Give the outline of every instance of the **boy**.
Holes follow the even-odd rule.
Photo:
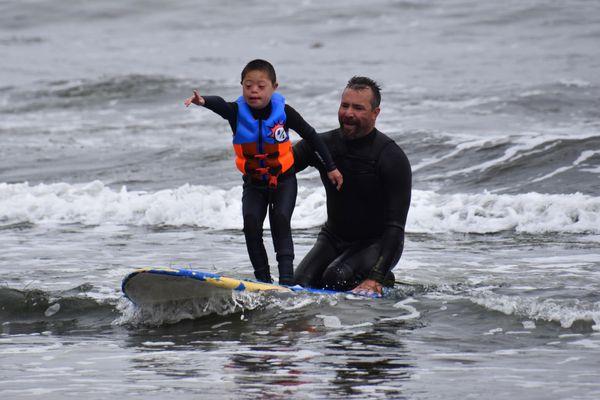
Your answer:
[[[275,92],[278,86],[274,68],[268,61],[256,59],[248,63],[241,73],[242,95],[234,102],[227,102],[219,96],[200,96],[197,91],[185,101],[186,107],[193,103],[207,108],[228,120],[233,132],[233,144],[236,156],[236,165],[243,175],[243,193],[242,204],[244,232],[248,251],[256,279],[263,282],[272,283],[267,256],[262,237],[263,232],[262,227],[268,209],[272,235],[279,271],[279,284],[284,285],[293,285],[293,264],[294,254],[290,223],[297,193],[297,183],[294,168],[294,159],[288,133],[289,127],[295,131],[310,144],[325,166],[329,180],[339,190],[343,182],[342,175],[337,169],[328,150],[313,128],[303,119],[297,111],[285,103],[284,97]]]

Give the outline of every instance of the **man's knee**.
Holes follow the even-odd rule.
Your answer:
[[[347,291],[357,286],[359,278],[355,275],[351,266],[344,262],[342,262],[328,267],[323,274],[322,279],[323,288],[339,291]]]
[[[294,279],[295,283],[303,287],[322,288],[321,279],[322,272],[325,267],[322,262],[318,257],[318,252],[312,251],[316,249],[313,248],[301,261],[294,272]]]
[[[391,271],[390,271],[386,274],[385,279],[385,281],[381,284],[385,287],[393,287],[395,284],[395,276],[393,272]]]
[[[294,272],[294,278],[295,284],[305,287],[311,287],[316,288],[320,287],[319,283],[320,277],[320,271],[314,271],[314,265],[305,257],[299,264]]]

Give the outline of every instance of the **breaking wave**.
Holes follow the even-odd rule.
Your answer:
[[[507,315],[513,315],[535,320],[540,320],[560,323],[562,328],[571,328],[573,324],[579,321],[592,323],[591,328],[595,331],[600,331],[600,303],[575,299],[560,299],[554,298],[546,299],[532,298],[521,296],[512,296],[497,294],[490,291],[486,291],[477,294],[470,298],[472,302],[488,309],[501,312]]]
[[[148,226],[191,226],[217,230],[242,229],[241,208],[241,187],[222,189],[210,186],[186,184],[177,188],[154,191],[131,191],[124,187],[114,189],[98,181],[84,184],[72,184],[62,183],[30,185],[26,183],[12,184],[0,183],[0,227],[24,227],[40,225],[49,226],[67,224],[79,224],[85,226],[112,225]],[[432,191],[414,190],[407,225],[407,232],[426,233],[456,232],[484,234],[510,231],[520,233],[600,233],[600,198],[579,193],[567,194],[543,194],[534,192],[521,194],[494,194],[486,192],[474,194],[442,194]],[[309,188],[301,185],[291,226],[297,229],[315,228],[326,220],[325,193],[322,187]]]

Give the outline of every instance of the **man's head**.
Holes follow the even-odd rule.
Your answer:
[[[349,80],[343,93],[338,113],[338,117],[341,129],[345,137],[351,140],[360,138],[366,136],[374,129],[376,119],[380,111],[379,107],[381,99],[380,88],[378,84],[370,78],[358,76],[355,76]]]
[[[246,65],[241,74],[241,82],[243,89],[243,96],[247,104],[256,109],[262,109],[268,105],[273,93],[278,87],[275,70],[270,62],[259,59],[251,61]]]

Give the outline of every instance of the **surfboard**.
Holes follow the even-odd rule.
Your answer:
[[[346,293],[328,290],[305,288],[298,286],[291,287],[246,280],[242,280],[211,273],[188,269],[151,267],[136,270],[126,276],[122,282],[122,291],[127,298],[137,305],[153,304],[187,300],[195,300],[199,301],[212,299],[217,297],[230,295],[234,292],[254,292],[293,293],[299,292],[319,294],[333,294]]]

